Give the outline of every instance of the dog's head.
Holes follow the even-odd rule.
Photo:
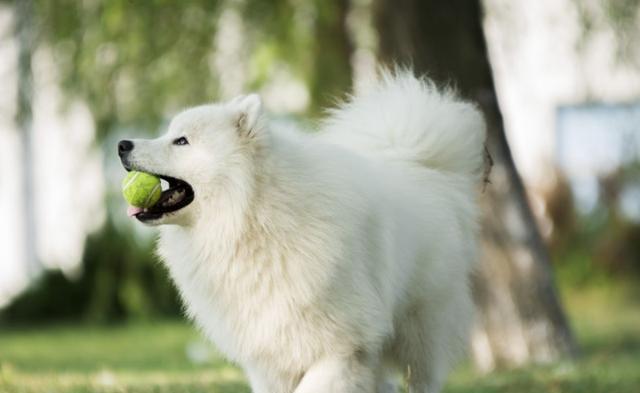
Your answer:
[[[189,222],[205,208],[204,202],[214,197],[221,187],[241,181],[237,176],[242,176],[241,171],[249,165],[257,140],[262,135],[261,114],[261,100],[256,94],[238,97],[228,103],[205,105],[189,109],[177,115],[171,122],[165,135],[155,139],[136,139],[119,141],[118,153],[125,169],[151,173],[165,180],[170,187],[163,190],[160,200],[153,207],[135,212],[135,218],[148,225],[173,224],[185,224]]]

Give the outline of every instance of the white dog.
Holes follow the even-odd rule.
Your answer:
[[[172,120],[167,134],[157,139],[121,141],[118,148],[124,167],[154,173],[170,182],[159,203],[148,209],[130,209],[129,213],[148,225],[161,225],[158,250],[182,296],[188,314],[225,355],[244,369],[255,393],[394,392],[398,373],[404,373],[411,393],[438,393],[451,367],[464,350],[473,312],[468,279],[476,255],[476,190],[481,174],[485,128],[482,116],[474,105],[458,100],[451,92],[438,91],[429,81],[416,78],[409,71],[386,72],[368,93],[356,96],[332,112],[315,135],[268,126],[257,95],[242,96],[226,103],[205,105],[186,110]]]

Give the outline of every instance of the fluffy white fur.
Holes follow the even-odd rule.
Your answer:
[[[133,168],[187,180],[196,193],[194,203],[151,224],[162,224],[158,250],[182,296],[188,314],[228,358],[238,363],[246,372],[255,393],[395,392],[395,375],[405,374],[412,393],[438,393],[450,368],[463,352],[473,314],[468,281],[476,253],[476,188],[480,177],[485,129],[481,115],[474,105],[466,103],[405,71],[387,73],[366,93],[355,97],[330,113],[318,134],[308,134],[271,127],[262,116],[259,96],[249,95],[229,102],[190,108],[174,118],[166,135],[153,140],[135,140],[130,159]],[[177,147],[170,142],[183,135],[191,144]]]

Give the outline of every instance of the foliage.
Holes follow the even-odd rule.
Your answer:
[[[175,289],[169,282],[166,272],[156,261],[152,251],[150,242],[141,242],[135,237],[117,230],[110,219],[99,232],[88,238],[82,263],[84,271],[75,279],[66,278],[58,271],[48,272],[28,291],[23,294],[0,314],[6,321],[45,321],[65,319],[96,321],[114,321],[126,318],[145,318],[162,315],[178,315],[180,307]]]
[[[631,282],[640,281],[640,223],[624,214],[621,207],[624,191],[640,188],[640,164],[634,160],[600,177],[598,186],[599,199],[595,208],[588,212],[578,212],[575,208],[574,196],[566,178],[560,173],[556,176],[558,180],[554,189],[546,197],[547,210],[554,227],[550,243],[550,250],[554,259],[557,263],[557,271],[563,283],[571,285],[583,285],[590,282],[607,281],[613,279]]]
[[[322,86],[324,94],[334,95],[347,89],[350,81],[349,48],[344,23],[347,4],[345,0],[303,2],[251,0],[240,2],[217,0],[201,0],[185,3],[162,0],[142,1],[117,0],[89,1],[62,0],[54,2],[42,0],[36,6],[40,41],[47,44],[53,50],[67,95],[82,97],[89,105],[97,121],[100,138],[122,125],[153,131],[168,114],[184,107],[210,101],[217,96],[219,84],[213,65],[216,53],[215,40],[221,11],[228,7],[236,7],[245,20],[246,38],[243,44],[247,53],[249,88],[258,90],[276,69],[285,65],[299,78],[313,87],[314,104],[322,103],[316,88]]]
[[[220,1],[210,0],[192,1],[187,4],[162,0],[144,1],[111,0],[107,1],[84,1],[64,0],[53,2],[44,0],[37,3],[40,41],[50,44],[63,80],[63,86],[68,94],[81,97],[88,103],[97,121],[99,134],[110,133],[117,124],[154,129],[169,110],[210,100],[215,95],[217,83],[211,74],[209,62]]]

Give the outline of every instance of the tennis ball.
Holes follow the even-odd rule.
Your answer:
[[[129,204],[135,207],[146,208],[153,206],[160,198],[162,192],[160,179],[153,175],[147,173],[135,171],[130,171],[123,180],[122,185],[122,192],[125,199]]]

